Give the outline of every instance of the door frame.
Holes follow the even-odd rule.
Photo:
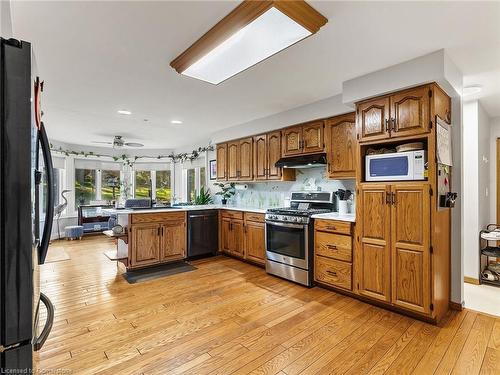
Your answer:
[[[500,138],[499,136],[496,140],[496,218],[497,224],[500,223],[500,161],[499,163],[500,157]]]

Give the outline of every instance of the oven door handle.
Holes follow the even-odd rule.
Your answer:
[[[54,320],[54,307],[52,303],[48,297],[44,294],[40,292],[40,302],[44,303],[46,307],[47,311],[47,316],[45,325],[39,337],[35,339],[34,346],[34,351],[39,351],[47,339],[52,328]]]
[[[282,227],[291,228],[302,229],[308,225],[306,224],[298,224],[286,223],[276,222],[266,221],[267,224],[274,226],[278,226]]]

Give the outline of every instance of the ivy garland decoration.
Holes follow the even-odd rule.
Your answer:
[[[72,156],[95,157],[104,157],[113,159],[116,162],[120,161],[125,165],[131,167],[140,159],[170,159],[171,162],[175,163],[179,162],[183,163],[189,160],[191,162],[199,158],[201,153],[214,150],[214,146],[210,144],[204,147],[200,147],[190,153],[182,153],[176,154],[173,152],[168,155],[148,156],[144,155],[131,157],[125,154],[119,156],[96,153],[91,151],[87,152],[83,151],[76,151],[65,149],[61,147],[57,148],[50,144],[51,151],[62,153],[66,156],[74,155]]]

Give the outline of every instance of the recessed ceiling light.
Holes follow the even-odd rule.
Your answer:
[[[259,1],[245,0],[229,14],[174,60],[170,64],[178,73],[205,81],[213,84],[217,84],[237,74],[311,35],[317,32],[328,20],[303,0],[295,1]]]
[[[181,124],[184,123],[180,120],[173,120],[172,119],[171,124]]]
[[[131,115],[132,113],[131,111],[125,110],[118,110],[117,113],[124,115]]]
[[[476,94],[482,91],[482,86],[480,85],[471,85],[463,88],[463,96],[467,96]]]

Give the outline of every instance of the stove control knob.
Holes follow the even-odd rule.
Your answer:
[[[294,217],[293,220],[295,222],[297,222],[299,219],[300,218]]]
[[[284,216],[283,219],[283,221],[288,221],[288,217]]]

